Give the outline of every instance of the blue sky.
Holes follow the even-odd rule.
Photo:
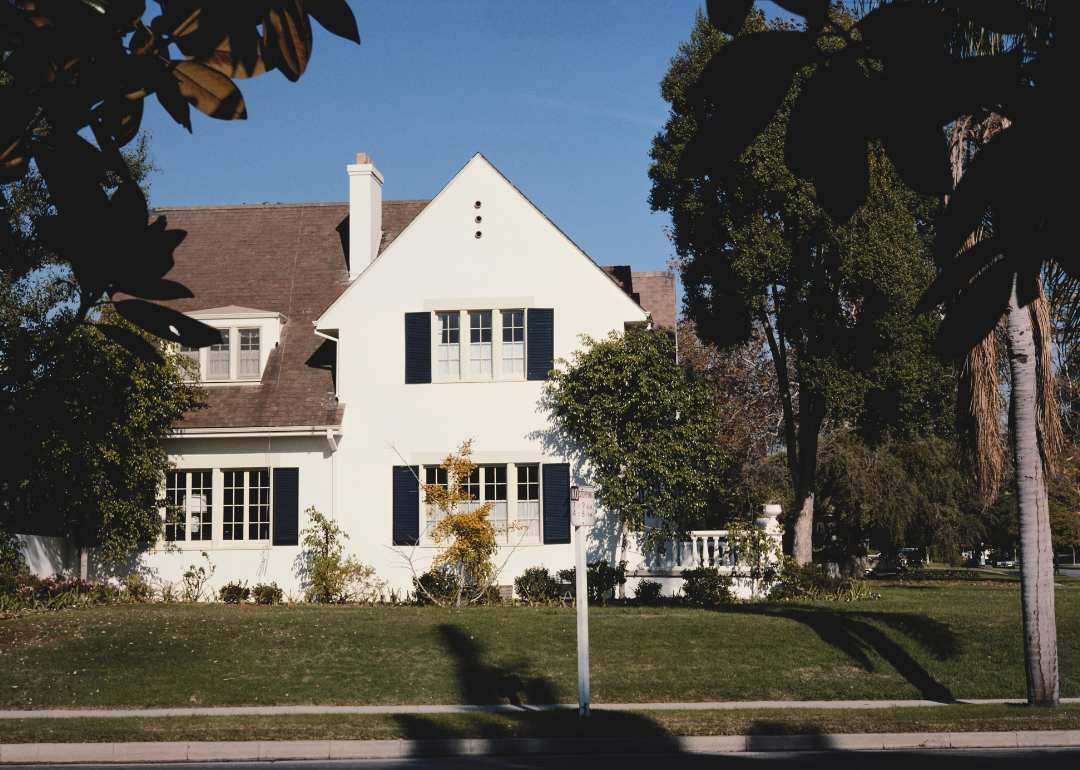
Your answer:
[[[316,28],[311,65],[296,85],[277,72],[238,83],[246,99],[249,120],[223,123],[193,112],[193,136],[171,121],[154,99],[149,99],[143,125],[152,132],[151,152],[162,173],[152,178],[151,205],[170,206],[276,202],[344,201],[347,197],[346,165],[367,151],[385,177],[384,199],[431,198],[476,152],[481,152],[598,264],[631,264],[635,270],[665,270],[672,251],[663,229],[669,217],[649,210],[648,149],[668,114],[657,86],[680,42],[688,38],[699,4],[697,0],[636,1],[452,2],[399,0],[352,4],[362,39],[360,47]]]

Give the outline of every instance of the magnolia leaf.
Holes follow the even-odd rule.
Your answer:
[[[123,180],[112,196],[109,203],[109,208],[114,220],[111,224],[120,228],[140,230],[147,227],[149,222],[149,215],[145,196],[138,184],[131,180]]]
[[[1010,186],[1016,183],[1015,172],[1024,172],[1020,164],[1028,158],[1031,148],[1025,146],[1025,136],[1014,127],[1009,127],[993,137],[974,157],[963,174],[944,211],[935,223],[936,234],[934,252],[936,263],[944,264],[961,249],[968,238],[982,223],[985,214],[996,198],[1009,193]],[[1012,191],[1031,196],[1037,192],[1025,188]]]
[[[963,251],[953,259],[945,262],[941,271],[919,300],[915,308],[916,313],[924,312],[956,296],[970,284],[972,280],[1003,253],[1003,243],[1000,236],[993,236],[984,239]]]
[[[355,18],[346,0],[307,0],[305,6],[311,16],[329,32],[359,44],[361,42]]]
[[[296,82],[305,70],[310,56],[312,44],[311,30],[304,11],[300,8],[295,0],[287,0],[274,4],[268,11],[263,23],[264,44],[267,55],[271,55],[275,65],[291,81]]]
[[[206,347],[221,342],[221,331],[172,309],[138,299],[115,301],[113,305],[121,316],[154,335],[170,341],[193,347]]]
[[[708,0],[707,5],[708,18],[713,27],[729,35],[734,36],[741,30],[747,16],[754,5],[754,0]]]
[[[265,61],[263,40],[256,33],[252,27],[227,36],[220,41],[210,50],[204,50],[190,58],[230,78],[248,78],[263,74],[270,69]]]
[[[989,267],[966,287],[948,309],[939,329],[936,343],[940,351],[951,357],[961,355],[972,349],[995,328],[1008,306],[1015,273],[1014,266],[1010,260],[999,260]]]
[[[246,119],[246,110],[242,95],[234,83],[222,73],[194,61],[173,61],[173,72],[180,94],[200,111],[209,116],[223,120]]]
[[[735,38],[714,55],[705,67],[690,98],[702,100],[711,106],[711,116],[687,145],[680,160],[680,167],[687,176],[698,176],[702,170],[712,174],[720,171],[737,158],[769,124],[789,91],[797,71],[812,61],[811,36],[801,32],[781,31],[755,33]]]
[[[826,66],[819,66],[803,86],[792,109],[785,141],[785,163],[794,175],[813,180],[819,203],[835,222],[846,222],[860,205],[865,203],[869,188],[868,142],[872,117],[865,108],[868,101],[868,81],[855,59],[834,59]]]
[[[157,79],[157,86],[155,91],[159,102],[162,106],[177,123],[186,128],[189,132],[192,132],[189,104],[182,94],[177,77],[175,75],[171,77],[161,77]]]
[[[145,278],[137,276],[128,276],[115,281],[113,285],[114,291],[119,292],[135,297],[152,300],[174,300],[194,297],[193,293],[184,285],[174,281],[158,278]]]
[[[102,107],[102,125],[108,135],[114,139],[118,146],[124,146],[137,136],[141,123],[144,102],[142,98],[135,99],[115,98],[105,102]]]
[[[141,336],[125,328],[108,324],[98,324],[93,326],[110,340],[120,345],[141,360],[149,364],[160,365],[164,364],[164,360],[152,344]]]

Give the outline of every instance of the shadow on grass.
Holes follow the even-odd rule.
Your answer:
[[[948,702],[954,700],[951,691],[939,682],[899,644],[888,637],[876,624],[882,624],[899,632],[913,641],[939,660],[955,658],[961,651],[958,637],[948,624],[925,616],[903,613],[837,611],[820,607],[809,609],[755,605],[742,605],[725,610],[729,612],[765,615],[792,620],[803,624],[816,633],[822,641],[847,655],[870,673],[875,670],[871,652],[885,660],[905,679],[920,691],[923,699]]]
[[[507,668],[484,663],[482,645],[460,628],[449,624],[440,624],[435,630],[441,643],[454,660],[454,673],[463,702],[470,705],[508,704],[522,708],[521,715],[510,719],[480,712],[463,721],[445,719],[439,714],[420,715],[402,714],[393,717],[409,739],[453,739],[478,733],[485,739],[544,737],[585,737],[593,735],[658,736],[667,734],[665,728],[649,719],[636,714],[620,712],[593,712],[588,719],[580,719],[576,710],[536,711],[527,704],[553,704],[557,701],[556,690],[547,678],[534,676],[524,679],[514,670],[526,668],[523,658]]]

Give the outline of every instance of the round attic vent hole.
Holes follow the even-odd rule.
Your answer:
[[[482,237],[482,232],[478,230],[477,232],[476,230],[475,237],[478,239]]]
[[[481,204],[482,205],[481,201],[477,200],[474,204],[474,207],[478,209],[481,208]]]
[[[475,219],[475,222],[479,224],[480,223],[482,222],[482,217],[478,215]]]

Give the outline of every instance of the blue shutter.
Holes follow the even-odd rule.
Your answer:
[[[571,542],[570,533],[570,479],[569,464],[542,464],[543,506],[543,528],[545,544],[567,544]]]
[[[527,312],[527,380],[545,380],[553,366],[554,353],[553,346],[553,309],[529,308]]]
[[[273,530],[272,545],[277,546],[298,546],[299,499],[298,494],[298,468],[273,468]]]
[[[393,512],[392,539],[393,545],[402,546],[407,545],[411,546],[418,544],[420,523],[419,512],[419,484],[417,480],[420,470],[419,466],[393,466]]]
[[[405,384],[428,383],[432,382],[431,369],[431,314],[426,312],[405,313]]]

